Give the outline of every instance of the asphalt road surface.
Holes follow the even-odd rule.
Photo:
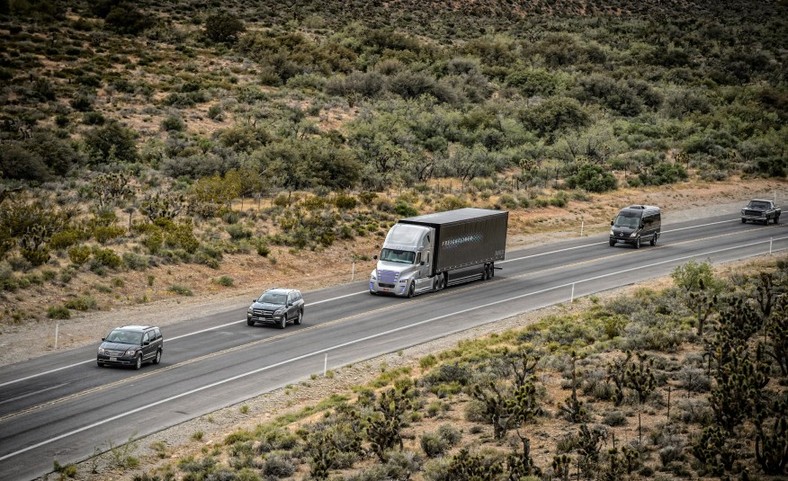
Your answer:
[[[165,343],[162,363],[139,370],[98,368],[95,361],[96,345],[44,356],[0,368],[0,480],[28,480],[52,471],[55,459],[62,465],[81,461],[100,451],[149,434],[323,372],[325,361],[329,370],[396,351],[476,326],[579,297],[667,275],[677,266],[692,260],[722,263],[766,255],[784,255],[788,248],[788,226],[741,224],[738,215],[733,214],[665,226],[656,247],[645,245],[638,250],[621,244],[610,248],[606,235],[569,239],[509,252],[492,280],[474,282],[409,299],[370,295],[365,281],[305,293],[306,306],[304,324],[281,330],[271,327],[248,327],[245,322],[246,304],[233,310],[164,327]]]

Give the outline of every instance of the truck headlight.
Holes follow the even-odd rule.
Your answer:
[[[374,272],[373,270],[370,276],[370,280],[372,281],[376,281],[377,279],[375,270]]]
[[[611,228],[609,236],[610,235],[612,237],[616,236],[615,235],[614,231]]]

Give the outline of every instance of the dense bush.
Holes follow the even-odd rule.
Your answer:
[[[223,12],[209,16],[205,21],[205,33],[206,37],[215,42],[226,43],[233,43],[237,40],[239,35],[245,31],[244,22],[232,13]]]
[[[580,166],[577,172],[567,178],[567,186],[571,188],[580,188],[592,192],[599,193],[617,189],[617,181],[611,173],[599,165],[586,163]]]

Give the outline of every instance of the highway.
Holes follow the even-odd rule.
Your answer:
[[[620,244],[610,248],[606,235],[567,239],[508,252],[493,279],[458,286],[408,299],[369,295],[365,280],[304,293],[306,304],[304,324],[281,330],[271,327],[248,327],[245,322],[246,304],[229,311],[161,328],[165,338],[163,363],[140,370],[98,368],[95,362],[96,343],[86,347],[38,357],[25,362],[0,368],[0,480],[28,480],[52,471],[54,459],[62,465],[83,460],[96,453],[202,415],[323,372],[325,357],[331,370],[528,311],[583,296],[667,275],[677,266],[691,260],[723,263],[770,254],[784,256],[788,249],[788,226],[741,224],[736,213],[696,221],[663,225],[663,233],[656,247],[646,245],[637,250]]]

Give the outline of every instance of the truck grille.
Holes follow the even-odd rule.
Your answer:
[[[386,284],[390,284],[392,288],[396,283],[399,277],[399,273],[395,271],[382,270],[378,270],[378,281],[381,285]]]
[[[744,215],[747,216],[759,217],[763,215],[765,213],[762,211],[746,209],[744,211]]]

